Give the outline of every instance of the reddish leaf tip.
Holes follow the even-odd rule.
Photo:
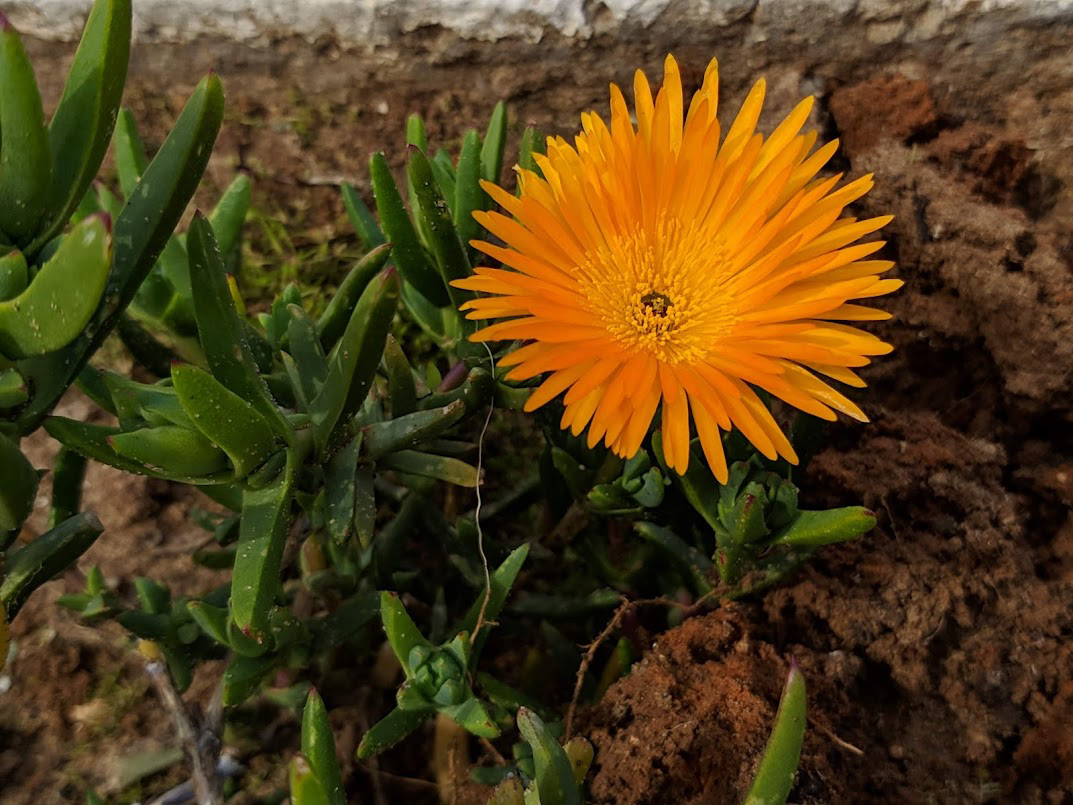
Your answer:
[[[0,10],[0,31],[7,32],[11,32],[15,30],[6,15]]]

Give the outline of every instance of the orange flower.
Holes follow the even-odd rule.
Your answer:
[[[513,218],[495,212],[476,214],[480,223],[507,245],[472,244],[505,267],[479,267],[457,286],[491,295],[464,304],[470,319],[507,319],[475,332],[473,340],[520,339],[527,342],[500,361],[518,381],[548,373],[525,407],[532,411],[565,391],[562,426],[577,434],[587,427],[590,447],[601,441],[623,458],[638,451],[660,407],[666,463],[681,474],[688,466],[691,417],[710,469],[721,482],[728,476],[720,432],[736,426],[764,456],[797,462],[793,449],[753,387],[757,387],[810,414],[833,421],[837,410],[865,422],[864,412],[819,376],[857,387],[865,385],[852,370],[892,348],[874,336],[841,322],[883,320],[888,314],[847,301],[891,293],[903,283],[880,277],[893,263],[868,259],[883,243],[852,243],[890,222],[890,215],[859,221],[841,214],[873,186],[869,175],[835,189],[841,177],[814,178],[838,147],[835,141],[814,150],[817,132],[800,133],[814,101],[804,99],[766,140],[755,130],[765,92],[764,80],[756,83],[723,140],[717,120],[717,64],[713,59],[685,115],[678,65],[668,56],[663,86],[654,99],[645,76],[638,70],[634,81],[636,126],[619,87],[611,85],[611,127],[594,112],[584,114],[574,146],[561,138],[548,138],[548,155],[536,157],[542,175],[519,169],[519,198],[488,182],[483,187]]]

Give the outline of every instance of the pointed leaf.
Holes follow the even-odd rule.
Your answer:
[[[310,413],[318,452],[323,454],[337,428],[343,426],[362,406],[370,389],[383,353],[389,328],[396,308],[399,290],[398,278],[394,270],[388,269],[369,284],[355,308],[345,332],[329,358],[329,372],[319,395],[310,403]]]
[[[744,805],[784,805],[791,790],[799,762],[806,724],[806,693],[804,677],[793,662],[779,704],[774,725],[754,780],[744,800]]]
[[[48,132],[53,164],[52,180],[49,196],[49,222],[33,243],[35,252],[61,231],[96,176],[112,135],[127,75],[131,36],[131,0],[95,0],[67,77],[62,96],[50,123]]]
[[[339,544],[343,544],[350,533],[354,518],[356,487],[356,474],[362,439],[360,433],[344,448],[333,455],[329,461],[325,471],[325,490],[327,502],[327,514],[326,527],[331,537]]]
[[[485,624],[484,629],[474,640],[473,660],[474,664],[487,634],[488,622],[493,621],[498,617],[529,553],[529,544],[524,544],[514,550],[490,576],[490,590],[484,613]],[[460,624],[458,631],[464,631],[472,634],[477,627],[477,623],[485,597],[483,590],[467,612]]]
[[[481,155],[481,178],[499,184],[501,173],[506,141],[507,115],[506,105],[501,101],[494,107],[484,139]]]
[[[314,688],[309,694],[303,714],[301,736],[301,752],[308,760],[313,772],[322,785],[331,805],[345,805],[346,799],[331,726],[323,701]]]
[[[536,775],[535,782],[541,805],[582,805],[577,784],[574,779],[573,768],[569,758],[561,745],[548,731],[542,720],[535,713],[523,708],[518,711],[517,722],[522,736],[532,749]]]
[[[0,432],[0,532],[18,530],[26,518],[32,510],[39,479],[36,471],[15,442]]]
[[[365,437],[365,454],[373,460],[389,454],[414,447],[423,442],[438,436],[459,421],[466,412],[466,405],[460,400],[443,407],[414,413],[366,426],[363,430]]]
[[[76,339],[88,324],[97,308],[108,277],[112,258],[112,236],[109,219],[102,216],[92,216],[79,224],[63,240],[54,256],[40,269],[27,288],[16,297],[0,303],[0,352],[13,359],[42,355],[60,349]]]
[[[100,522],[92,513],[81,513],[46,532],[24,547],[7,555],[4,568],[4,576],[0,584],[0,603],[6,611],[8,620],[13,619],[29,595],[42,584],[48,581],[74,563],[93,543],[104,529]]]
[[[823,511],[801,511],[795,521],[780,533],[773,541],[777,543],[803,547],[816,547],[856,539],[874,527],[876,522],[874,513],[862,507],[847,507]]]
[[[386,238],[393,244],[392,255],[402,277],[434,305],[443,306],[449,302],[448,292],[441,277],[421,244],[383,154],[375,153],[370,162],[370,172],[378,213]]]
[[[418,728],[434,714],[435,710],[403,710],[396,708],[366,732],[363,736],[356,753],[358,759],[366,759],[382,753],[396,744]]]
[[[89,357],[105,339],[147,275],[173,231],[202,175],[222,119],[223,95],[219,79],[212,73],[198,86],[163,145],[150,164],[136,190],[115,222],[115,249],[111,272],[102,302],[86,330],[73,342],[57,353],[27,362],[24,374],[34,385],[35,395],[19,416],[19,427],[26,430],[37,426],[78,374]]]
[[[415,475],[433,478],[468,488],[475,488],[479,482],[476,468],[458,459],[409,450],[403,450],[383,457],[381,462],[384,467]]]
[[[392,252],[392,244],[382,244],[374,248],[357,262],[340,285],[317,322],[316,328],[323,350],[330,351],[342,335],[351,319],[354,309],[365,290],[385,265]]]
[[[32,237],[47,208],[52,168],[50,149],[40,96],[34,73],[20,38],[5,16],[0,12],[0,158],[0,229],[18,242],[24,242]]]
[[[243,478],[267,460],[281,445],[271,426],[252,406],[205,371],[189,364],[175,364],[171,374],[174,388],[183,409],[203,435],[226,453],[235,471],[235,478]]]
[[[341,188],[345,207],[351,223],[361,242],[364,249],[370,250],[385,243],[385,237],[372,213],[360,195],[351,184],[344,182]]]
[[[269,612],[280,585],[280,574],[283,551],[291,519],[290,515],[297,458],[289,450],[286,465],[274,483],[259,489],[248,489],[244,492],[240,532],[231,586],[231,608],[233,621],[240,630],[258,643],[265,643]]]

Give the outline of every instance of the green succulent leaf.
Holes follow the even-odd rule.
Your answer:
[[[486,132],[481,153],[481,178],[487,181],[498,183],[501,177],[506,141],[506,133],[508,118],[505,102],[499,101],[494,108]]]
[[[192,601],[187,603],[186,608],[191,617],[204,633],[221,645],[229,646],[228,629],[228,610],[222,607],[218,607],[203,601]]]
[[[32,510],[39,479],[36,471],[16,444],[0,432],[0,532],[17,530]]]
[[[398,417],[413,413],[416,409],[417,391],[412,368],[404,352],[394,337],[389,335],[385,346],[384,361],[387,369],[391,402],[391,411],[392,417]]]
[[[383,457],[381,463],[384,467],[415,475],[432,478],[468,488],[475,488],[479,482],[477,469],[471,465],[458,459],[410,450],[402,450]]]
[[[469,277],[472,270],[466,251],[453,222],[448,207],[437,185],[428,159],[422,151],[411,148],[407,166],[407,175],[413,187],[429,237],[429,246],[435,258],[441,276],[440,285],[445,285],[452,305],[456,310],[465,302],[475,297],[473,292],[451,287],[450,281]],[[472,329],[472,323],[465,319],[464,328]]]
[[[280,572],[284,545],[291,520],[290,515],[295,475],[297,470],[297,458],[293,451],[287,451],[287,462],[275,481],[260,489],[247,489],[243,494],[243,504],[239,538],[231,586],[231,610],[234,623],[245,634],[260,643],[264,642],[270,609],[280,585]]]
[[[260,656],[254,657],[234,655],[223,673],[222,684],[222,704],[226,707],[236,706],[246,701],[275,667],[276,658],[271,656]]]
[[[405,710],[397,708],[368,730],[363,736],[356,753],[358,759],[366,759],[377,755],[390,748],[413,732],[434,715],[435,711],[431,707],[426,710]]]
[[[328,361],[323,349],[314,323],[304,309],[297,305],[289,305],[288,310],[291,316],[287,332],[288,349],[293,359],[300,390],[303,398],[308,401],[314,399],[322,387],[328,373]]]
[[[539,799],[540,805],[582,805],[578,786],[574,778],[573,766],[564,749],[550,733],[542,720],[535,713],[523,708],[518,711],[517,718],[518,727],[523,737],[532,749],[535,772],[535,784]]]
[[[482,632],[476,635],[473,648],[474,665],[488,633],[488,623],[494,621],[502,611],[510,591],[516,580],[528,556],[530,545],[524,544],[511,552],[501,565],[490,576],[490,590],[487,594],[488,601],[484,611],[485,624],[482,628]],[[472,634],[477,627],[477,623],[485,597],[483,590],[466,613],[458,629]]]
[[[227,187],[210,214],[209,222],[217,240],[219,250],[224,260],[225,265],[229,265],[241,242],[242,231],[251,201],[251,183],[248,175],[240,174]]]
[[[74,563],[93,543],[104,529],[100,522],[92,513],[82,513],[71,518],[43,534],[19,550],[9,553],[5,559],[4,576],[0,584],[0,604],[6,612],[9,620],[15,616],[29,595],[42,584],[48,581]]]
[[[413,670],[410,665],[411,652],[416,648],[433,649],[433,645],[422,635],[403,605],[398,595],[392,592],[382,592],[381,597],[381,618],[390,645],[409,679],[413,676]]]
[[[47,527],[51,529],[78,513],[81,505],[82,489],[88,460],[78,453],[62,446],[53,462],[52,494]]]
[[[343,281],[319,318],[316,325],[322,348],[329,352],[346,330],[358,301],[373,280],[385,265],[392,252],[393,244],[382,244],[375,247],[354,265]]]
[[[473,216],[473,211],[484,209],[488,206],[487,195],[480,185],[484,168],[480,136],[477,131],[470,129],[465,134],[459,156],[455,186],[455,193],[451,210],[457,234],[463,245],[468,248],[470,241],[476,238],[480,228]]]
[[[315,773],[309,762],[303,756],[299,755],[292,759],[289,769],[290,802],[294,805],[333,805],[338,801],[330,798],[326,787]]]
[[[334,454],[329,461],[325,473],[325,491],[327,499],[327,512],[326,527],[329,534],[337,544],[343,544],[348,536],[353,525],[355,510],[356,486],[356,477],[362,438],[360,434],[348,443],[346,447]]]
[[[41,355],[58,350],[74,340],[88,324],[97,308],[108,277],[112,258],[112,236],[109,219],[102,216],[91,216],[80,223],[63,240],[54,256],[40,269],[29,285],[17,296],[0,303],[0,352],[13,360]]]
[[[450,301],[447,290],[434,264],[422,245],[393,178],[383,153],[375,153],[370,160],[370,173],[378,212],[385,236],[393,244],[392,255],[402,277],[433,305],[442,307]]]
[[[188,475],[170,470],[168,465],[151,464],[120,454],[113,449],[112,440],[123,432],[119,428],[86,423],[62,417],[51,417],[44,422],[44,428],[52,437],[74,451],[86,457],[133,474],[145,475],[195,485],[217,485],[229,481],[233,475],[230,469],[208,475]],[[155,459],[169,461],[176,457],[170,449],[162,453],[160,444],[153,454]],[[181,464],[187,458],[179,458]],[[191,431],[196,438],[202,437]],[[226,462],[226,454],[221,454]]]
[[[49,140],[39,92],[34,73],[20,38],[5,16],[0,13],[0,156],[0,231],[20,242],[32,237],[47,207],[52,168]]]
[[[518,167],[523,170],[529,171],[540,175],[540,170],[533,155],[546,154],[546,145],[545,140],[540,131],[533,127],[527,127],[523,132],[519,146]]]
[[[423,442],[438,436],[458,422],[466,414],[466,405],[459,400],[440,408],[420,411],[363,427],[365,452],[370,459],[377,459],[386,455],[414,447]]]
[[[173,386],[184,411],[193,422],[197,430],[226,453],[234,469],[236,478],[241,479],[265,462],[280,446],[276,433],[270,425],[253,406],[227,388],[205,371],[189,364],[177,364],[172,367]]]
[[[351,223],[366,251],[385,244],[385,236],[372,213],[360,195],[352,185],[344,182],[341,188],[345,207]]]
[[[211,476],[228,471],[227,455],[197,431],[173,425],[165,425],[116,433],[110,439],[110,443],[116,454],[152,468],[158,468],[169,476],[192,477]]]
[[[345,805],[346,797],[336,753],[333,733],[323,701],[314,688],[309,694],[303,714],[301,736],[301,752],[308,760],[313,773],[322,785],[330,805]]]
[[[148,166],[149,160],[144,144],[138,131],[133,113],[124,106],[119,112],[114,135],[114,150],[116,166],[122,193],[128,198],[134,191],[138,182]]]
[[[13,408],[25,403],[29,396],[29,391],[26,383],[16,368],[0,369],[0,410]]]
[[[67,78],[62,96],[50,123],[48,134],[53,165],[49,195],[47,224],[30,247],[34,254],[60,232],[85,195],[97,173],[112,135],[127,75],[131,36],[131,0],[95,0]]]
[[[229,289],[222,260],[211,225],[203,215],[196,214],[188,234],[191,279],[194,289],[194,306],[202,348],[214,377],[224,386],[253,406],[277,433],[290,445],[294,440],[293,429],[278,408],[258,370],[243,321],[240,317]]]
[[[362,406],[370,389],[383,353],[389,328],[397,305],[399,286],[397,275],[393,270],[387,270],[369,284],[355,308],[345,332],[329,356],[329,373],[320,392],[310,405],[310,412],[318,454],[323,454],[329,445],[337,428],[346,423]]]
[[[29,275],[27,262],[23,254],[17,250],[13,250],[0,258],[0,302],[16,297],[25,290],[29,282]]]
[[[792,663],[777,711],[775,722],[754,780],[744,800],[744,805],[784,805],[791,790],[799,762],[806,724],[806,691],[804,678],[796,663]]]
[[[800,547],[817,547],[856,539],[874,527],[876,522],[875,515],[869,510],[859,506],[821,511],[801,511],[793,522],[776,536],[772,542]]]
[[[457,705],[439,708],[441,712],[471,734],[490,739],[498,737],[501,731],[489,714],[484,704],[475,698],[470,698]]]
[[[24,374],[33,384],[36,393],[19,417],[19,427],[25,431],[36,427],[79,373],[89,357],[108,336],[150,270],[173,231],[202,175],[222,120],[223,94],[219,79],[212,73],[198,85],[171,132],[147,169],[136,189],[115,222],[115,249],[111,271],[102,304],[85,330],[74,342],[53,354],[27,362]]]

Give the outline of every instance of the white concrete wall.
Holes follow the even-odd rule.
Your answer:
[[[995,15],[1006,23],[1030,20],[1045,21],[1073,13],[1073,0],[777,0],[482,0],[134,0],[135,27],[139,40],[186,41],[205,35],[219,35],[253,44],[280,34],[296,34],[312,39],[326,34],[336,36],[345,44],[374,48],[389,43],[398,36],[430,24],[442,27],[465,38],[488,41],[517,36],[533,42],[549,31],[581,39],[619,26],[646,27],[655,23],[725,25],[750,17],[759,37],[765,35],[765,23],[775,30],[816,25],[818,16],[827,24],[841,20],[866,24],[887,21],[894,37],[927,38],[948,24]],[[77,38],[92,0],[0,0],[0,6],[21,31],[41,38],[63,40]],[[904,10],[915,20],[912,26],[899,25],[898,19]]]

